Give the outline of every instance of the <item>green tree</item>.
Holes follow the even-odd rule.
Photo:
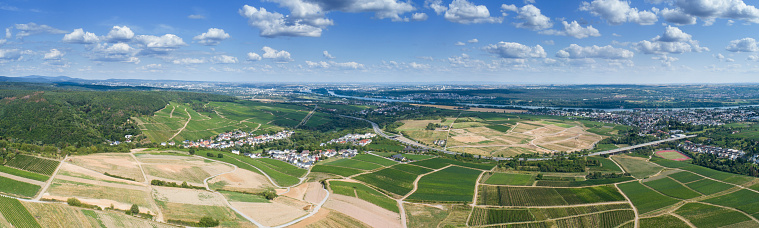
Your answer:
[[[203,217],[202,217],[198,223],[198,226],[201,227],[214,227],[219,225],[219,220],[216,220],[211,217],[205,216]]]
[[[216,156],[219,158],[223,158],[223,154],[221,153],[220,153]]]
[[[133,214],[139,214],[140,211],[138,206],[135,204],[133,204],[130,209],[129,212],[131,212]]]
[[[68,205],[73,206],[74,206],[78,207],[82,205],[81,201],[80,201],[76,198],[68,198],[67,201]]]

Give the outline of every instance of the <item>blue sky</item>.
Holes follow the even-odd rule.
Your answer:
[[[11,76],[42,75],[54,76],[61,75],[91,79],[126,78],[258,82],[489,82],[512,83],[702,83],[759,82],[759,53],[757,27],[759,12],[753,1],[731,0],[654,0],[636,1],[602,0],[570,1],[524,0],[279,0],[221,1],[55,1],[8,0],[0,2],[0,29],[5,28],[5,34],[0,33],[0,75]]]

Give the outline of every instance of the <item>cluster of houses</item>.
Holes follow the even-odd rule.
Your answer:
[[[348,134],[344,136],[337,139],[333,139],[325,143],[321,143],[320,146],[325,146],[329,144],[335,143],[342,144],[351,143],[355,145],[361,146],[365,146],[371,143],[372,142],[371,138],[375,137],[377,135],[373,133],[366,133],[364,134]]]
[[[186,148],[191,147],[197,147],[213,149],[222,149],[236,146],[251,145],[255,145],[288,138],[295,132],[293,131],[286,130],[272,134],[267,134],[254,136],[246,132],[239,131],[223,133],[217,135],[216,139],[209,139],[193,141],[185,140],[182,145]],[[173,146],[175,142],[169,142],[168,145]],[[164,147],[167,143],[160,144]]]
[[[700,144],[696,144],[689,141],[684,142],[678,145],[678,146],[686,150],[699,153],[705,153],[714,154],[720,158],[726,158],[732,160],[745,156],[745,152],[739,150],[722,148],[721,147],[709,146]]]
[[[440,146],[444,146],[446,144],[446,140],[440,139],[442,140],[437,140],[433,141],[433,144]]]
[[[314,165],[317,161],[333,157],[353,157],[358,154],[358,150],[352,149],[344,149],[337,151],[333,149],[322,150],[314,151],[304,150],[300,152],[296,150],[289,150],[269,150],[267,155],[271,158],[287,162],[301,168],[306,169]],[[245,153],[242,155],[254,158],[261,157],[261,154],[255,154]]]

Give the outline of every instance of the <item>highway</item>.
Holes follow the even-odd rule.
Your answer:
[[[356,117],[341,115],[337,116],[348,118],[352,118],[369,122],[372,126],[375,133],[383,137],[400,142],[404,144],[426,149],[436,151],[442,152],[448,154],[461,154],[461,153],[449,151],[441,149],[433,148],[427,146],[419,143],[413,140],[406,138],[401,135],[393,135],[391,136],[385,133],[377,124],[372,121],[365,119]],[[698,135],[689,135],[682,137],[677,137],[660,140],[631,146],[593,153],[584,156],[593,156],[618,153],[642,147],[654,145],[665,142],[674,141],[689,138],[695,137]],[[510,160],[513,158],[495,157],[486,157],[482,156],[481,158],[486,159],[490,159],[498,161],[503,160]],[[546,160],[553,159],[553,156],[548,158],[521,158],[519,159],[530,161]]]

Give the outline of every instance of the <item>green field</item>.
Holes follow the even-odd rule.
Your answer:
[[[686,161],[681,162],[677,161],[673,161],[664,159],[652,159],[651,161],[666,167],[673,168],[678,168],[696,173],[704,176],[734,184],[741,184],[745,183],[754,179],[753,177],[744,176],[740,175],[723,172],[719,171],[696,165],[691,164]]]
[[[733,187],[734,186],[723,183],[707,179],[704,179],[686,184],[689,187],[705,195],[708,195],[716,193],[727,190]]]
[[[364,170],[349,168],[333,166],[323,165],[319,164],[312,167],[311,171],[314,172],[318,172],[334,174],[346,177],[365,172]]]
[[[422,160],[434,157],[433,155],[429,155],[413,154],[403,154],[404,157],[408,159],[416,161],[421,160]]]
[[[28,197],[30,198],[35,196],[41,187],[37,185],[27,183],[15,180],[0,176],[0,192],[3,192],[16,195]]]
[[[257,158],[259,159],[254,159],[256,160],[264,163],[269,166],[269,167],[286,174],[289,175],[296,177],[300,177],[304,175],[307,171],[306,169],[299,168],[289,163],[282,161],[274,159],[268,158]]]
[[[662,178],[660,179],[646,182],[642,183],[648,186],[663,194],[673,197],[681,199],[689,199],[701,196],[702,195],[686,187],[672,179],[668,178]]]
[[[505,209],[483,208],[477,207],[473,209],[469,225],[474,226],[489,225],[494,224],[509,223],[520,222],[535,221],[535,216],[527,209]]]
[[[257,159],[251,159],[246,157],[240,156],[234,156],[242,161],[242,162],[247,163],[260,169],[275,181],[278,185],[283,186],[291,186],[297,184],[299,181],[298,177],[286,174],[275,169],[268,165],[262,161]],[[291,165],[290,166],[296,168],[298,168]]]
[[[365,170],[372,170],[377,169],[383,167],[382,165],[377,164],[358,160],[350,159],[340,159],[333,161],[329,161],[325,163],[320,163],[323,165],[336,166],[350,168]]]
[[[745,189],[725,195],[703,200],[703,202],[735,208],[739,210],[743,211],[757,218],[757,214],[759,211],[759,194]]]
[[[657,173],[663,169],[656,165],[639,158],[636,158],[624,155],[618,155],[611,157],[618,163],[629,173],[634,177],[641,179],[652,175]]]
[[[565,181],[543,180],[538,180],[535,186],[558,187],[579,187],[599,185],[604,185],[622,182],[631,180],[635,179],[631,177],[621,177],[619,178],[593,179],[581,181]]]
[[[658,209],[672,205],[680,201],[669,197],[665,196],[654,191],[644,186],[638,182],[628,182],[630,183],[619,184],[618,186],[627,196],[633,204],[637,209],[640,214],[644,214]]]
[[[41,227],[39,223],[35,219],[29,212],[18,200],[10,198],[0,196],[0,212],[6,220],[16,227],[30,228]]]
[[[682,183],[687,183],[696,181],[702,179],[702,177],[694,174],[690,172],[684,171],[683,172],[679,172],[672,174],[671,174],[668,176]]]
[[[50,177],[48,176],[17,169],[4,166],[0,166],[0,172],[1,172],[17,176],[40,181],[44,182],[48,180]]]
[[[613,204],[607,204],[586,206],[568,207],[558,207],[536,208],[530,208],[531,213],[541,218],[552,219],[556,219],[564,217],[575,216],[585,214],[607,211],[613,210],[626,209],[631,209],[629,203],[623,202],[625,203]]]
[[[218,191],[221,193],[230,201],[241,202],[265,203],[271,202],[262,196],[257,194],[249,194],[237,192],[225,191]]]
[[[534,175],[528,174],[522,174],[500,173],[495,173],[490,176],[485,180],[484,184],[503,185],[532,185],[535,180]]]
[[[477,203],[480,205],[505,206],[553,206],[583,204],[605,202],[625,201],[624,197],[612,186],[603,186],[579,188],[520,187],[502,186],[480,186]]]
[[[594,160],[599,161],[601,165],[598,167],[591,166],[589,171],[601,171],[618,172],[622,172],[622,171],[619,166],[618,166],[612,161],[608,158],[599,157],[593,156],[595,157],[587,157],[588,160]]]
[[[5,165],[17,168],[50,176],[55,170],[59,166],[59,161],[58,161],[19,154],[18,154],[5,164]]]
[[[412,200],[421,201],[446,202],[471,202],[474,194],[476,181],[482,171],[453,166],[422,177],[418,183],[418,187],[416,191],[406,199]]]
[[[657,227],[678,228],[689,228],[689,226],[683,221],[674,216],[670,215],[662,215],[657,217],[645,218],[640,218],[640,227]]]
[[[359,175],[355,179],[371,185],[388,192],[403,196],[405,195],[413,189],[413,183],[417,176],[413,174],[391,168],[386,168],[375,172]]]
[[[416,165],[417,165],[433,169],[437,169],[442,168],[450,164],[466,167],[484,170],[489,170],[493,168],[497,164],[491,163],[473,163],[465,162],[454,160],[442,158],[433,158],[431,159],[420,161],[410,163]]]
[[[613,228],[618,226],[626,222],[634,219],[635,215],[633,210],[618,210],[614,211],[609,211],[600,213],[581,216],[563,219],[555,220],[555,225],[558,227],[586,227],[609,228]]]
[[[354,159],[369,162],[377,164],[384,166],[391,166],[397,164],[398,164],[398,162],[388,159],[368,154],[360,154],[351,159]]]
[[[413,174],[418,175],[430,172],[433,170],[426,168],[412,165],[404,164],[399,164],[397,165],[391,166],[391,168],[403,171],[409,173]]]
[[[346,182],[338,181],[330,181],[329,187],[335,194],[339,194],[359,198],[381,207],[397,213],[399,212],[398,205],[396,201],[385,196],[376,190],[359,183]]]
[[[687,219],[697,227],[721,227],[751,220],[752,219],[739,212],[714,206],[697,203],[688,203],[676,210],[675,213]],[[753,226],[759,225],[759,224],[753,222]]]

